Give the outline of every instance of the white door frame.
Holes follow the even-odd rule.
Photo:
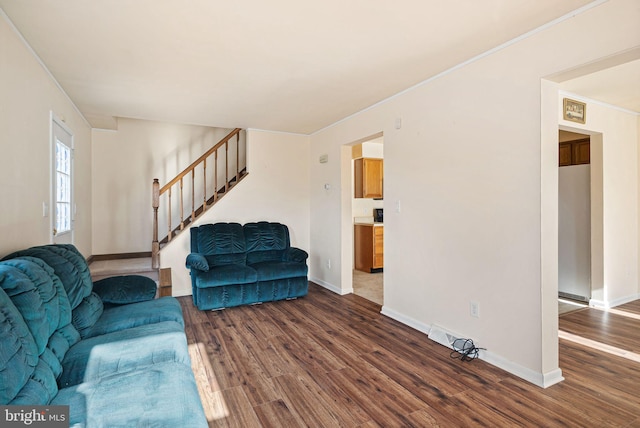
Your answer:
[[[63,243],[74,244],[75,205],[74,198],[74,136],[72,131],[64,122],[62,118],[58,117],[52,110],[50,113],[50,177],[50,216],[51,220],[50,225],[50,243]],[[70,230],[62,233],[57,233],[56,228],[56,196],[55,192],[56,188],[56,138],[60,135],[56,133],[56,126],[68,135],[68,146],[71,150],[71,170],[70,174],[71,178],[70,199],[70,213],[71,219]],[[66,145],[67,141],[62,141]]]

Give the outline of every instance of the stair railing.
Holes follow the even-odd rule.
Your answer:
[[[246,146],[244,167],[241,166],[240,139],[241,128],[236,128],[165,185],[161,187],[158,178],[153,180],[152,191],[153,224],[152,257],[152,264],[153,268],[159,268],[159,253],[161,244],[169,243],[175,235],[181,231],[214,204],[242,179],[247,175],[246,166]],[[167,231],[166,237],[159,241],[159,210],[165,194],[166,208],[161,211],[166,213]],[[184,213],[184,184],[185,180],[191,188],[191,210],[186,219]],[[196,208],[196,169],[202,172],[202,193],[197,194],[202,197],[202,205]],[[233,137],[236,137],[235,156],[230,159],[235,165],[230,175],[230,161],[229,144]],[[219,150],[224,150],[224,173],[218,171]],[[172,213],[175,209],[178,213],[180,220],[174,228],[172,221]],[[178,191],[178,205],[174,207],[172,199],[174,186]],[[207,171],[207,159],[213,156],[213,173]],[[208,174],[212,176],[213,185],[208,187]],[[224,178],[224,185],[218,185],[219,175]]]

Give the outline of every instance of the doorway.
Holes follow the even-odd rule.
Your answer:
[[[384,302],[384,227],[383,222],[384,198],[384,172],[383,137],[379,135],[351,145],[351,211],[353,238],[352,258],[353,262],[352,277],[353,293],[381,306]]]
[[[559,315],[586,306],[591,298],[591,194],[590,135],[560,129],[559,134],[558,208],[558,283]]]

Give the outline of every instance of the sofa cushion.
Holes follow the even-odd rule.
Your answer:
[[[232,264],[237,265],[246,265],[246,253],[233,253],[231,254],[205,255],[205,258],[209,267],[228,265]]]
[[[176,322],[184,327],[183,315],[179,302],[174,298],[167,296],[159,299],[106,308],[96,323],[84,332],[85,338],[101,335],[132,328],[143,325],[152,324],[168,321]]]
[[[144,325],[124,330],[118,331],[85,339],[70,348],[62,362],[63,372],[58,381],[61,388],[89,381],[95,380],[118,373],[124,373],[167,361],[173,361],[190,364],[184,328],[181,323],[173,321],[167,321],[159,323]]]
[[[284,250],[290,246],[289,238],[289,234],[287,226],[279,223],[269,222],[246,223],[243,228],[246,242],[246,251],[250,253],[257,251],[280,250]]]
[[[104,309],[102,301],[98,295],[92,292],[89,296],[85,297],[79,305],[73,310],[72,317],[72,323],[79,333],[82,338],[86,336],[88,332],[102,315]]]
[[[8,404],[12,405],[44,405],[49,403],[55,396],[58,392],[55,376],[49,365],[40,359],[37,366],[25,385],[18,393],[14,399]]]
[[[39,361],[36,343],[18,310],[4,291],[0,287],[0,404],[7,404],[14,399],[28,381]],[[4,279],[7,271],[14,268],[4,265],[0,270],[0,281]]]
[[[72,311],[68,297],[64,288],[64,286],[59,278],[55,273],[54,269],[49,266],[45,261],[39,258],[27,256],[23,256],[1,262],[9,264],[17,260],[26,260],[38,265],[41,269],[45,271],[48,276],[53,283],[55,287],[58,298],[57,304],[58,302],[59,322],[58,327],[61,328],[71,323]]]
[[[155,281],[145,276],[137,275],[124,275],[120,276],[115,276],[107,278],[94,282],[93,287],[93,291],[98,295],[104,303],[121,305],[124,304],[134,303],[151,300],[155,297],[157,290],[157,286]]]
[[[191,368],[186,364],[168,362],[156,364],[148,368],[104,378],[94,382],[86,382],[69,388],[61,389],[51,404],[56,405],[70,405],[70,426],[76,427],[176,427],[207,428],[207,423]]]
[[[242,265],[224,265],[211,268],[206,272],[201,272],[197,274],[196,285],[199,288],[203,288],[227,285],[253,283],[257,281],[257,274],[255,270],[249,267]]]
[[[27,260],[16,259],[0,263],[0,267],[4,273],[0,282],[0,287],[5,291],[21,314],[36,342],[39,356],[44,350],[51,335],[58,327],[59,321],[58,300],[54,284],[48,274],[37,265]]]
[[[72,309],[79,305],[81,301],[91,293],[92,287],[92,282],[88,266],[85,259],[81,256],[73,246],[55,245],[48,245],[44,246],[34,247],[13,253],[5,257],[5,260],[25,256],[35,257],[41,259],[52,268],[61,281],[64,287]]]
[[[307,268],[306,264],[295,262],[261,262],[249,265],[257,272],[257,280],[260,282],[288,278],[302,277],[307,275]]]
[[[245,253],[245,240],[242,226],[237,223],[217,223],[215,224],[207,224],[191,229],[192,247],[191,252],[208,255]]]
[[[247,254],[247,264],[252,265],[256,263],[265,262],[276,262],[283,261],[287,250],[266,250],[264,251],[255,251]]]

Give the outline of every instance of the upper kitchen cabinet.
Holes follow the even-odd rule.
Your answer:
[[[359,158],[354,160],[355,186],[355,198],[383,198],[383,159],[373,158]]]

